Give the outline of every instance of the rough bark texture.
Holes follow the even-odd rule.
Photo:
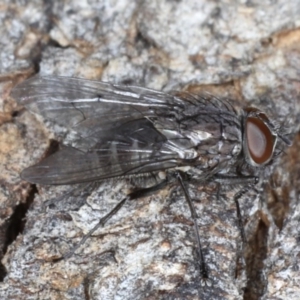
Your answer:
[[[203,0],[169,1],[95,0],[87,1],[14,1],[2,0],[0,6],[0,72],[0,208],[0,243],[2,256],[0,299],[299,299],[300,289],[299,263],[300,173],[300,137],[298,133],[300,125],[300,27],[300,4],[299,0],[257,1],[215,1]],[[82,236],[132,188],[132,183],[127,180],[101,182],[90,194],[75,186],[53,187],[33,186],[19,179],[19,172],[52,151],[50,139],[65,141],[72,138],[64,129],[44,122],[17,105],[9,96],[10,89],[18,82],[36,73],[83,77],[127,84],[132,83],[167,91],[171,89],[187,89],[193,92],[208,90],[217,95],[227,96],[244,105],[254,105],[265,111],[282,125],[294,142],[267,173],[261,196],[250,190],[243,198],[241,203],[248,243],[243,250],[236,218],[235,204],[231,200],[237,189],[226,189],[218,202],[214,187],[191,186],[190,191],[198,213],[201,239],[213,287],[201,287],[194,259],[194,234],[188,207],[179,189],[171,190],[166,189],[152,196],[130,202],[69,259],[54,263],[50,261],[76,245]],[[53,203],[50,208],[43,203],[51,199]]]

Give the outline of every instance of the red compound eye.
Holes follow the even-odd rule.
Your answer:
[[[269,161],[273,155],[274,141],[274,137],[271,131],[265,123],[261,119],[254,117],[248,117],[246,123],[246,135],[248,150],[251,158],[255,163],[260,165],[265,163]]]

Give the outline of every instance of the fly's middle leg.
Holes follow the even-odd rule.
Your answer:
[[[198,258],[197,265],[199,267],[199,271],[201,278],[201,285],[205,286],[211,286],[211,280],[209,279],[208,272],[204,257],[201,243],[200,238],[197,222],[197,216],[195,208],[184,182],[182,175],[180,172],[175,172],[174,176],[176,177],[184,193],[184,195],[187,201],[190,210],[194,225],[195,235],[197,243],[197,254]]]

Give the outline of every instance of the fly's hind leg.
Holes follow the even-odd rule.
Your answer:
[[[141,189],[133,192],[129,194],[116,205],[110,212],[100,219],[98,223],[86,234],[82,237],[81,241],[68,252],[62,256],[51,261],[56,262],[66,259],[70,258],[75,252],[75,251],[85,243],[89,237],[100,228],[104,226],[109,219],[119,211],[128,200],[133,200],[150,195],[168,185],[168,181],[167,179],[154,186],[147,188]]]

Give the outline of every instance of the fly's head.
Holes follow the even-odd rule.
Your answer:
[[[244,110],[245,113],[243,117],[243,152],[245,160],[248,165],[252,167],[257,168],[263,167],[271,164],[273,160],[282,150],[278,149],[278,139],[280,139],[288,145],[288,141],[284,137],[279,134],[279,130],[269,119],[266,114],[255,108],[250,107]]]

